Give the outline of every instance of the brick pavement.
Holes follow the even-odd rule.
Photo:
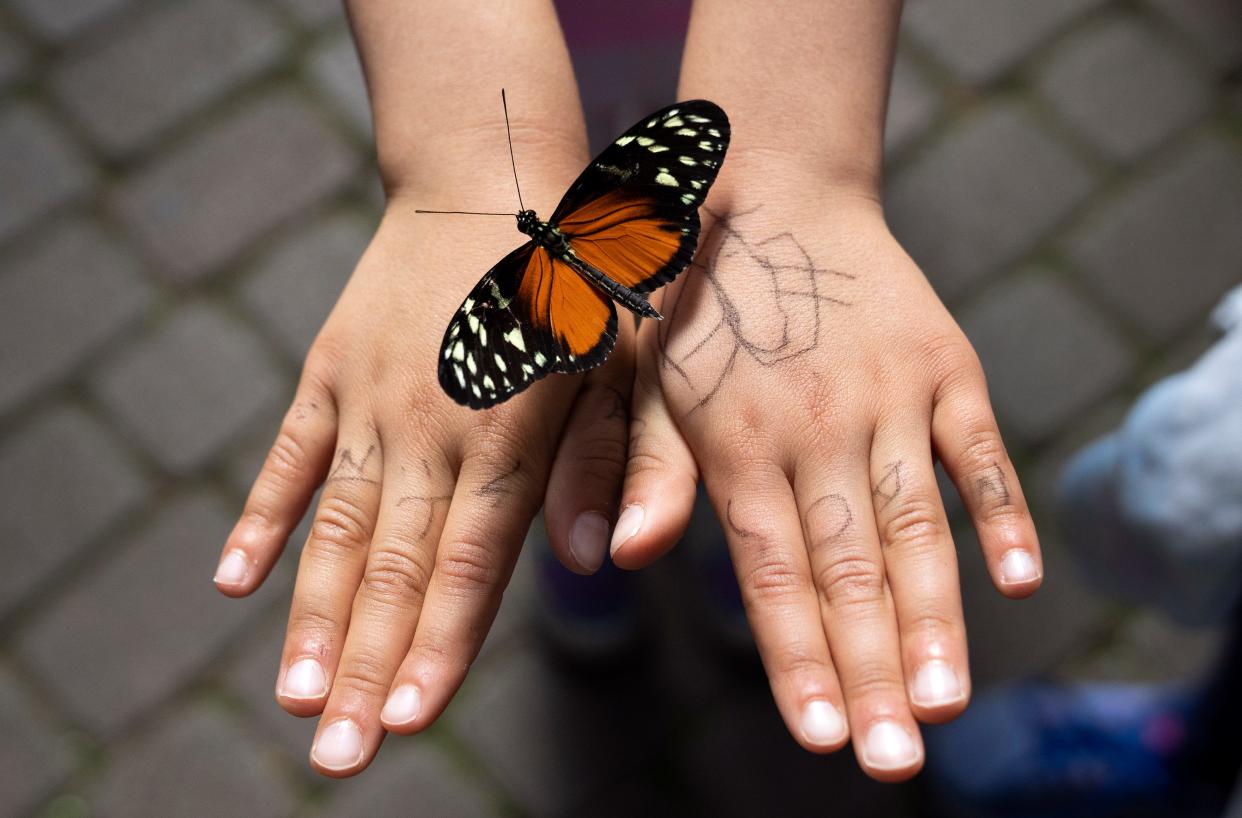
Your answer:
[[[319,780],[304,765],[312,724],[282,715],[270,698],[292,568],[281,567],[271,590],[246,603],[225,602],[208,585],[211,564],[295,379],[298,361],[373,229],[379,210],[362,81],[336,0],[0,0],[0,541],[10,567],[0,575],[0,815],[632,815],[659,799],[670,814],[803,814],[829,790],[842,815],[907,815],[914,791],[864,782],[847,756],[823,760],[798,752],[779,725],[756,667],[722,658],[695,635],[693,617],[671,610],[648,663],[611,679],[571,679],[550,663],[533,637],[530,566],[521,569],[477,669],[441,724],[420,740],[389,740],[372,771],[348,783]],[[1242,273],[1242,9],[1231,0],[909,0],[892,99],[888,193],[893,226],[979,346],[1003,424],[1044,522],[1057,467],[1076,446],[1113,422],[1140,387],[1201,349],[1205,311]],[[1203,661],[1211,636],[1191,638],[1155,618],[1126,614],[1079,585],[1053,525],[1045,525],[1050,583],[1034,602],[1009,604],[990,591],[956,503],[973,662],[979,685],[1027,673],[1151,676],[1151,668]],[[676,52],[659,45],[576,54],[597,144],[602,135],[671,93]],[[675,563],[641,578],[648,598],[662,600],[677,582]]]

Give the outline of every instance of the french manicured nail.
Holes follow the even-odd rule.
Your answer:
[[[846,734],[846,722],[840,712],[831,704],[824,700],[813,700],[807,704],[803,712],[800,725],[804,738],[810,743],[823,746],[833,745],[844,739]]]
[[[315,743],[311,753],[314,760],[322,767],[333,770],[342,770],[356,766],[362,759],[362,738],[359,728],[350,719],[342,719],[331,724],[324,729]]]
[[[1001,581],[1006,584],[1023,584],[1037,579],[1039,575],[1033,559],[1029,553],[1022,549],[1016,548],[1007,552],[1003,557],[1000,564]]]
[[[412,685],[402,685],[390,694],[383,708],[381,715],[382,722],[387,725],[404,725],[416,719],[419,714],[421,706],[421,697],[419,689]]]
[[[645,511],[642,505],[632,504],[625,508],[618,519],[611,541],[610,551],[614,554],[621,546],[639,532],[644,521]]]
[[[933,660],[926,663],[917,671],[913,683],[911,696],[914,703],[926,707],[937,707],[957,702],[963,697],[964,693],[961,683],[953,669],[945,661]]]
[[[280,694],[283,698],[298,699],[319,699],[328,693],[328,686],[326,674],[318,661],[308,658],[295,661],[287,671],[281,686]]]
[[[598,569],[602,563],[609,536],[609,520],[598,512],[584,512],[577,517],[570,534],[570,551],[576,562],[584,569],[592,572]]]
[[[866,735],[862,750],[862,756],[867,766],[879,770],[892,770],[905,768],[914,764],[918,758],[918,751],[913,741],[904,728],[892,721],[879,721],[872,725]]]
[[[223,585],[238,585],[244,582],[249,571],[249,564],[243,552],[236,550],[231,550],[223,557],[218,566],[214,579],[215,583]]]

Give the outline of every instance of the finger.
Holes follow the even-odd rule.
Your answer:
[[[633,327],[626,321],[616,347],[605,365],[589,372],[584,379],[571,410],[553,462],[545,495],[544,513],[551,549],[565,567],[578,574],[592,574],[602,564],[608,545],[624,473],[626,459],[630,393],[632,383]]]
[[[695,460],[665,402],[653,367],[641,363],[632,398],[628,451],[620,512],[610,545],[613,562],[622,568],[638,569],[650,564],[672,548],[688,526],[694,506],[698,477]]]
[[[349,624],[351,608],[364,568],[380,500],[382,456],[378,439],[369,424],[343,411],[340,444],[326,480],[299,565],[277,685],[277,700],[283,708],[294,715],[305,716],[320,712],[325,701]]]
[[[924,412],[883,423],[876,432],[872,447],[872,501],[887,577],[897,615],[908,698],[918,719],[935,724],[956,717],[966,706],[970,690],[966,635],[961,603],[956,556],[948,523],[937,487],[930,445],[929,416]]]
[[[953,480],[976,529],[994,584],[1005,595],[1016,598],[1030,595],[1040,586],[1043,573],[1042,560],[1036,531],[1015,470],[1008,456],[989,402],[981,368],[946,388],[934,406],[932,433],[935,449],[949,476]]]
[[[383,490],[379,512],[361,580],[353,604],[348,631],[311,752],[311,763],[317,771],[335,777],[355,774],[369,765],[383,738],[380,714],[391,686],[392,679],[412,641],[434,565],[436,548],[452,494],[454,477],[448,463],[434,463],[425,458],[389,454],[385,457]]]
[[[381,716],[384,727],[390,731],[409,735],[428,727],[440,714],[459,688],[493,621],[524,538],[542,497],[546,464],[520,458],[508,450],[493,454],[468,458],[462,468],[441,537],[423,611],[410,650],[398,670]]]
[[[746,469],[717,477],[708,472],[707,489],[725,530],[747,615],[778,707],[792,736],[807,750],[825,752],[841,748],[849,737],[842,696],[828,648],[793,495],[784,472],[774,465],[765,473],[756,472],[754,461],[747,461]]]
[[[872,513],[865,450],[832,463],[824,452],[800,467],[795,477],[795,491],[800,512],[822,619],[844,695],[857,760],[869,776],[884,781],[902,781],[917,772],[923,761],[922,741],[907,701],[893,600],[887,590],[883,559]]]
[[[291,533],[300,521],[316,489],[322,481],[330,463],[337,430],[337,419],[333,396],[323,381],[309,368],[304,372],[294,398],[251,490],[239,520],[228,537],[213,581],[221,592],[232,597],[247,596],[262,584],[282,552]]]

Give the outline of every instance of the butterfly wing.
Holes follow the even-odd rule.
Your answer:
[[[672,280],[688,266],[695,252],[700,229],[698,210],[717,175],[730,141],[729,121],[722,108],[704,99],[675,104],[644,118],[619,137],[590,164],[569,189],[549,221],[568,237],[576,255],[624,286],[638,293],[649,292]]]
[[[544,249],[529,242],[503,258],[474,287],[448,325],[441,348],[438,373],[441,386],[455,402],[478,410],[500,403],[550,373],[583,371],[602,363],[616,343],[617,319],[613,303],[564,263],[556,260]]]

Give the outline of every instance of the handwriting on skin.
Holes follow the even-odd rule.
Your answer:
[[[715,219],[682,286],[671,293],[665,304],[665,318],[659,329],[662,366],[671,371],[697,398],[691,412],[711,402],[742,359],[763,367],[773,367],[814,350],[820,345],[828,308],[850,306],[829,292],[831,280],[854,280],[853,274],[818,267],[800,242],[789,232],[758,238],[742,228],[752,212]]]

